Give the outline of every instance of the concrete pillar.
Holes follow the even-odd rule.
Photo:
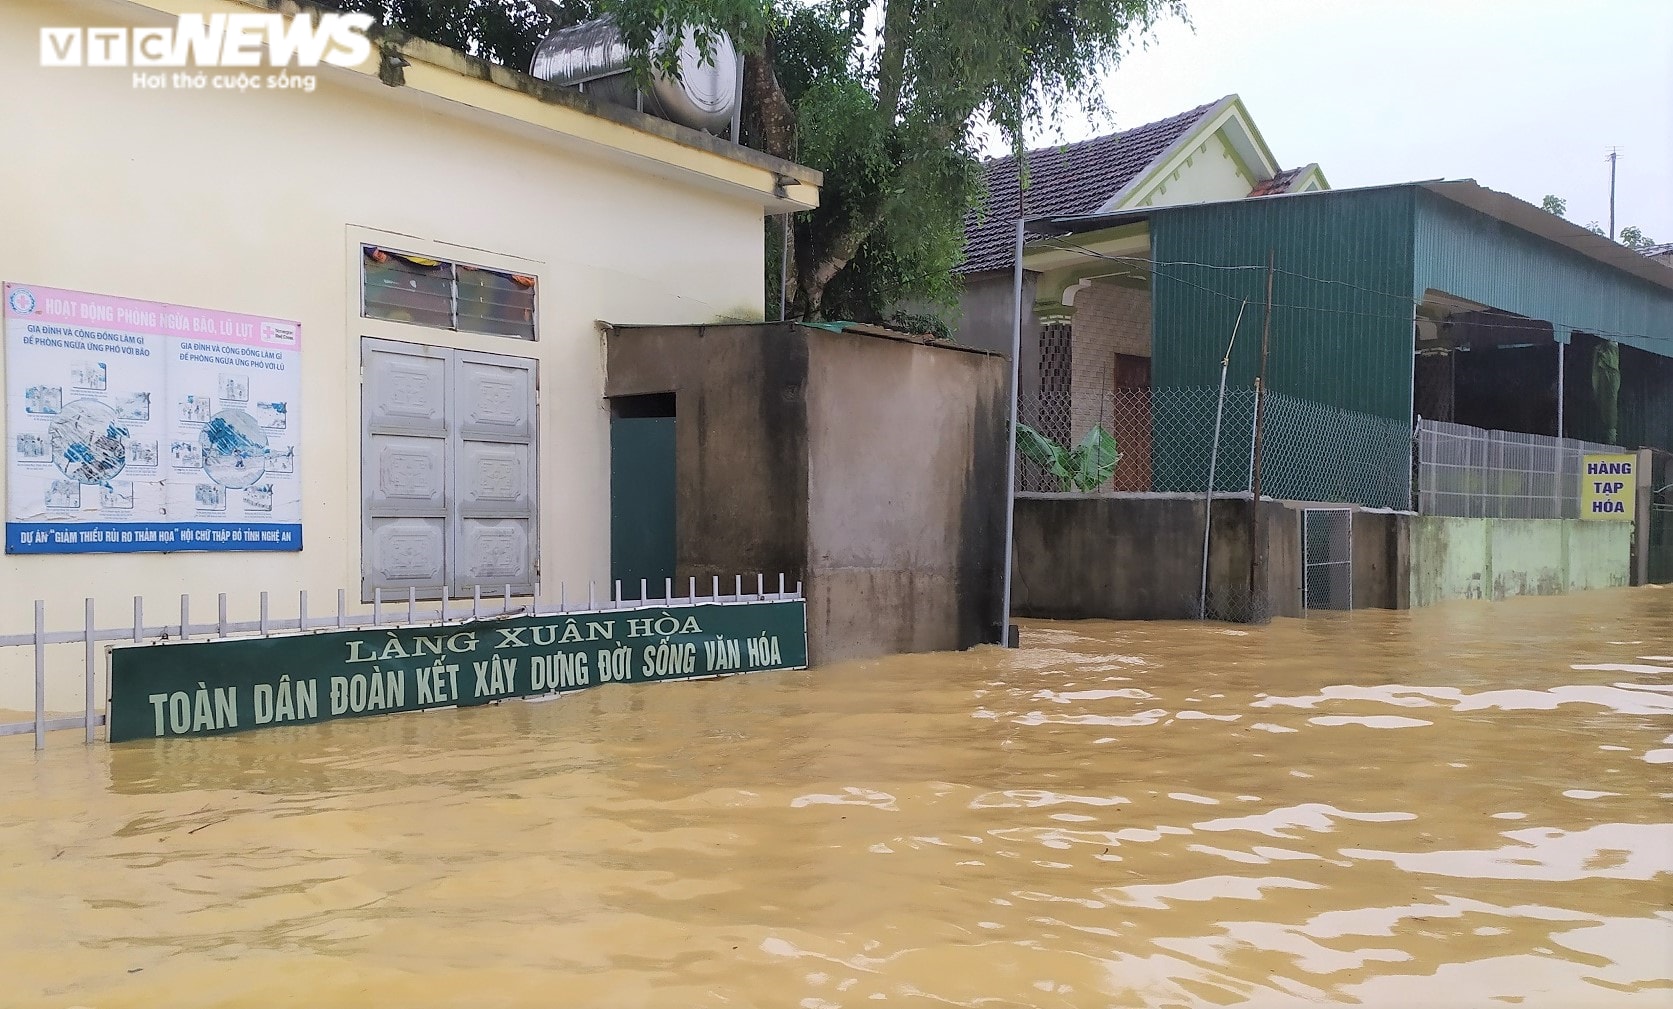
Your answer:
[[[1649,547],[1651,512],[1653,497],[1652,474],[1653,461],[1651,448],[1640,448],[1635,466],[1635,511],[1631,575],[1630,584],[1637,586],[1648,583],[1649,567]]]

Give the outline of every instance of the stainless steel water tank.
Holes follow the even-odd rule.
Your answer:
[[[602,17],[554,32],[537,47],[531,66],[533,76],[561,86],[573,87],[597,99],[630,106],[688,126],[718,134],[734,131],[742,97],[742,61],[730,38],[722,33],[716,40],[710,60],[703,58],[692,31],[686,30],[679,52],[680,79],[654,74],[649,91],[642,92],[636,87],[629,69],[629,52],[614,22]],[[657,38],[660,47],[666,36]]]

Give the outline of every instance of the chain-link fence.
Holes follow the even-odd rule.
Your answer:
[[[1217,387],[1124,388],[1100,393],[1026,392],[1019,399],[1019,419],[1071,452],[1096,425],[1113,436],[1120,458],[1109,478],[1094,486],[1066,484],[1037,461],[1019,454],[1019,489],[1026,491],[1170,492],[1205,493],[1212,464],[1215,493],[1249,491],[1254,463],[1255,393],[1251,390],[1227,390],[1222,406]],[[1279,394],[1266,396],[1261,455],[1262,494],[1269,497],[1409,509],[1412,436],[1407,423]],[[1215,451],[1217,412],[1219,437]]]
[[[1577,440],[1484,429],[1419,418],[1416,431],[1418,512],[1438,516],[1546,519],[1579,517],[1582,455],[1627,452],[1625,448]]]

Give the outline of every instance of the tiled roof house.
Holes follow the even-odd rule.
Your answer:
[[[1105,213],[1138,207],[1219,200],[1243,196],[1264,196],[1329,188],[1316,163],[1281,171],[1236,95],[1230,95],[1168,118],[1090,140],[1026,152],[1029,182],[1019,197],[1017,160],[1013,155],[994,159],[985,165],[986,202],[966,219],[966,258],[959,271],[967,276],[993,270],[1011,270],[1015,223],[1019,210],[1028,218]]]
[[[1282,169],[1254,126],[1239,96],[1230,95],[1162,120],[1082,142],[1027,152],[1026,184],[1020,187],[1017,158],[1002,156],[985,164],[986,201],[965,220],[965,258],[959,269],[964,284],[954,338],[963,343],[1009,355],[1015,310],[1014,265],[1017,220],[1103,215],[1175,205],[1281,197],[1329,187],[1317,164]],[[1018,363],[1022,419],[1059,442],[1075,437],[1107,417],[1109,397],[1119,389],[1149,386],[1151,357],[1150,248],[1142,227],[1117,231],[1098,252],[1034,245],[1025,257],[1023,316]],[[1140,477],[1148,463],[1136,449],[1123,465]]]

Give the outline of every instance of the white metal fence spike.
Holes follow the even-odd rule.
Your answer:
[[[183,641],[187,640],[190,635],[189,608],[189,594],[181,594],[181,614],[179,638]]]
[[[640,584],[640,603],[642,604],[646,602],[648,598],[648,580],[641,577]]]
[[[375,587],[373,595],[373,625],[377,627],[381,622],[382,591],[381,587]]]
[[[136,595],[134,599],[134,611],[133,642],[140,643],[143,639],[143,597]]]
[[[440,599],[440,622],[445,623],[448,618],[448,612],[449,594],[447,584],[442,584],[439,589]]]
[[[416,622],[416,585],[409,585],[407,596],[407,622],[409,625]]]
[[[269,618],[269,595],[267,591],[260,592],[260,633],[263,637],[268,636],[270,627]]]
[[[227,594],[223,592],[218,594],[217,604],[218,612],[218,628],[217,632],[219,637],[224,638],[227,636]]]
[[[509,613],[511,609],[511,587],[508,582],[504,588],[502,611],[504,613]]]
[[[346,589],[339,588],[337,595],[337,605],[336,626],[341,628],[345,625],[346,615]]]
[[[480,618],[481,589],[480,584],[473,585],[472,596],[472,619],[475,620]]]

